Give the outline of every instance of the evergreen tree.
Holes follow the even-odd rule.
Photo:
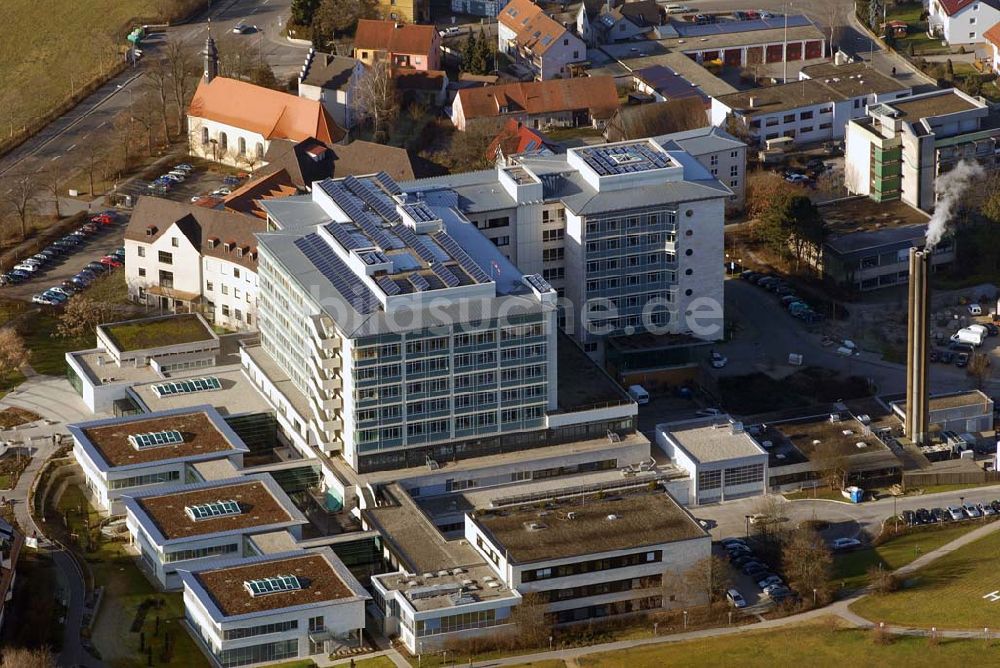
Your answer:
[[[474,58],[474,62],[477,68],[475,74],[487,74],[492,70],[493,56],[490,40],[482,27],[477,41]]]
[[[320,3],[320,0],[292,0],[290,8],[290,21],[295,24],[308,26],[312,23],[314,14]]]
[[[472,73],[472,65],[473,55],[476,49],[476,36],[470,32],[463,45],[461,57],[461,67],[463,71]]]

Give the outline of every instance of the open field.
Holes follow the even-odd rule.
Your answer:
[[[933,525],[912,528],[897,536],[890,537],[878,545],[834,557],[834,581],[839,587],[842,582],[845,588],[856,588],[868,585],[867,568],[881,563],[886,570],[895,570],[912,562],[921,554],[934,550],[982,525],[970,521],[943,526]],[[891,529],[892,521],[887,524]]]
[[[853,611],[873,621],[924,627],[934,626],[944,629],[970,629],[995,628],[1000,614],[1000,602],[992,602],[984,596],[1000,588],[996,575],[996,556],[1000,550],[1000,533],[994,533],[945,556],[912,575],[898,592],[883,596],[868,596],[851,605]]]
[[[716,668],[721,665],[738,665],[742,668],[773,668],[777,666],[809,666],[815,668],[839,668],[843,666],[906,666],[910,668],[932,668],[944,665],[981,665],[986,648],[983,641],[942,639],[938,646],[930,646],[926,638],[893,637],[887,645],[874,643],[873,632],[853,629],[838,629],[833,622],[790,627],[776,631],[748,633],[674,644],[644,647],[625,651],[581,657],[575,663],[582,668],[656,668],[674,666]],[[994,653],[998,644],[993,641]]]

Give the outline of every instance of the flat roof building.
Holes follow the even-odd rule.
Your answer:
[[[324,548],[228,561],[181,571],[179,575],[184,589],[185,616],[200,647],[217,666],[240,666],[321,655],[325,658],[338,651],[359,646],[365,622],[365,602],[371,598],[331,549]]]
[[[285,529],[297,538],[301,537],[301,526],[308,522],[269,474],[257,474],[211,482],[139,492],[123,497],[131,544],[140,557],[140,563],[164,589],[177,589],[181,584],[177,571],[189,567],[196,561],[201,565],[213,563],[205,560],[259,555],[250,537],[255,534]]]
[[[767,490],[768,454],[751,434],[747,433],[742,423],[724,416],[717,418],[707,418],[656,425],[656,442],[676,466],[689,474],[691,487],[690,497],[692,505],[730,500],[735,498],[765,494]]]
[[[84,473],[85,481],[98,507],[108,515],[124,514],[121,497],[141,489],[146,491],[161,487],[173,487],[201,481],[194,465],[206,461],[227,460],[236,468],[242,467],[243,455],[248,452],[248,448],[217,411],[208,404],[123,418],[111,418],[69,425],[68,429],[74,440],[74,457]]]
[[[711,552],[711,536],[661,487],[654,492],[622,492],[608,499],[582,495],[564,498],[554,497],[528,505],[474,511],[466,516],[466,540],[482,555],[505,585],[523,594],[535,592],[546,602],[546,610],[556,624],[617,614],[703,603],[703,596],[673,592],[665,573],[686,573]]]

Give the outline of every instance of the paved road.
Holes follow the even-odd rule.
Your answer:
[[[144,84],[142,62],[138,66],[114,78],[24,144],[0,158],[0,175],[58,173],[64,177],[85,162],[85,155],[90,147],[105,147],[114,145],[112,134],[114,118],[132,104]],[[263,58],[271,65],[279,79],[287,78],[301,67],[307,48],[287,41],[280,33],[288,15],[290,0],[224,0],[213,4],[211,11],[184,25],[169,28],[165,34],[154,34],[145,48],[147,59],[155,57],[160,44],[166,35],[190,43],[193,50],[200,51],[207,33],[209,16],[220,33],[231,33],[232,27],[242,19],[261,28],[258,33],[240,36],[256,47]],[[0,193],[11,187],[0,180]]]
[[[790,316],[771,293],[739,279],[726,280],[725,290],[726,312],[737,324],[738,330],[733,340],[716,348],[730,359],[725,369],[713,371],[721,375],[740,375],[771,368],[786,366],[788,353],[801,353],[805,365],[823,367],[872,379],[882,395],[905,392],[905,366],[882,361],[878,354],[864,352],[860,355],[845,357],[837,354],[833,346],[823,347],[820,333],[811,331],[800,321]],[[930,379],[931,391],[937,393],[971,389],[975,384],[962,369],[945,365],[931,365]],[[995,379],[987,383],[986,390],[1000,390],[1000,383]]]
[[[36,526],[30,514],[30,489],[37,475],[46,461],[53,455],[56,449],[52,436],[68,435],[64,428],[65,423],[82,420],[89,416],[87,409],[64,378],[34,375],[0,400],[0,408],[14,406],[31,410],[42,416],[46,420],[30,427],[2,432],[2,438],[21,441],[32,449],[32,459],[8,498],[12,500],[17,521],[27,535],[45,536],[43,531]],[[100,668],[103,664],[89,655],[83,648],[80,641],[85,590],[82,574],[75,560],[56,544],[42,548],[53,560],[67,609],[63,631],[63,647],[59,657],[59,666],[84,666],[88,668]]]

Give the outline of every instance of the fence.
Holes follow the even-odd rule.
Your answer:
[[[1000,471],[983,471],[939,472],[903,472],[902,481],[904,489],[944,485],[966,485],[993,482],[1000,482]]]

